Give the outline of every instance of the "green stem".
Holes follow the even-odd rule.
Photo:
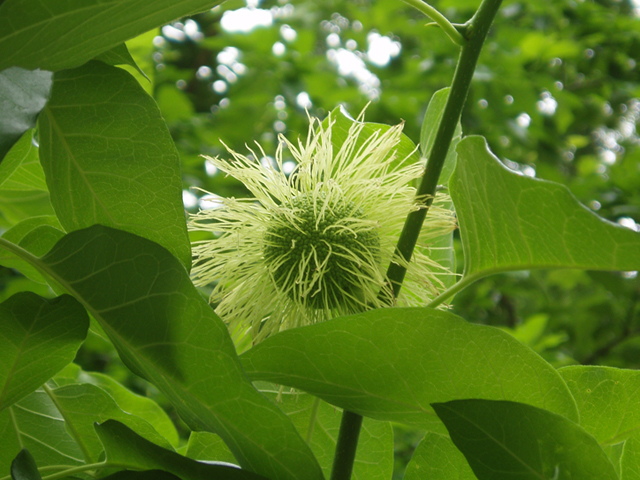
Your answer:
[[[128,467],[125,465],[110,464],[107,462],[101,462],[99,463],[87,464],[76,467],[71,468],[57,473],[42,477],[42,480],[56,480],[70,476],[87,471],[100,469],[106,467]]]
[[[426,215],[435,197],[437,184],[454,132],[462,111],[481,50],[488,32],[502,0],[484,0],[468,25],[467,34],[467,42],[461,50],[448,99],[427,163],[425,173],[417,192],[418,198],[423,199],[424,208],[409,214],[398,242],[395,254],[409,263]],[[387,275],[393,289],[394,299],[398,296],[407,268],[392,262],[388,268]]]
[[[130,466],[125,465],[113,464],[106,462],[102,462],[98,463],[88,464],[73,467],[62,465],[47,466],[38,468],[39,473],[42,474],[52,470],[62,470],[57,473],[42,477],[43,480],[55,480],[83,472],[88,471],[95,470],[106,467],[119,467],[126,468]],[[0,477],[0,480],[10,480],[12,479],[11,475],[3,477]]]
[[[447,35],[456,45],[463,46],[466,44],[466,40],[451,22],[443,15],[433,7],[421,0],[402,0],[418,10],[435,22]]]
[[[330,480],[350,480],[351,476],[361,427],[363,419],[363,417],[355,413],[344,410],[341,422]]]

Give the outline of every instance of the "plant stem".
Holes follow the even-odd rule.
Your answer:
[[[466,44],[466,40],[451,22],[435,8],[421,0],[402,0],[406,3],[417,9],[432,20],[439,26],[456,45],[463,46]]]
[[[484,0],[467,26],[465,33],[467,37],[461,50],[448,99],[445,108],[418,192],[417,197],[423,204],[423,208],[409,214],[394,253],[409,263],[425,218],[434,199],[438,180],[451,142],[464,105],[482,47],[502,0]],[[360,415],[344,410],[333,465],[331,480],[350,480],[362,419]],[[393,299],[398,297],[406,272],[406,268],[392,261],[386,273],[393,290]],[[420,0],[404,0],[435,20],[431,15],[434,11],[455,31],[454,26],[434,9]],[[456,291],[454,286],[446,292],[450,295]],[[439,298],[442,302],[447,296],[441,295]]]
[[[363,421],[363,417],[355,413],[344,410],[341,422],[330,480],[350,480],[357,447],[360,430]]]
[[[409,214],[398,242],[395,254],[409,263],[425,218],[434,199],[438,180],[457,124],[460,118],[479,56],[486,37],[502,0],[484,0],[470,22],[467,31],[467,41],[461,50],[448,99],[427,163],[426,169],[417,193],[418,198],[422,200],[424,208]],[[389,266],[387,276],[393,289],[394,299],[398,296],[407,268],[392,262]]]

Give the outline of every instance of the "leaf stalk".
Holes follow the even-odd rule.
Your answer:
[[[420,11],[442,29],[449,38],[458,46],[463,46],[467,43],[467,39],[459,32],[455,25],[450,22],[447,18],[432,6],[421,0],[402,0],[406,3]]]
[[[395,254],[409,263],[425,218],[435,197],[438,180],[444,164],[449,146],[451,142],[464,105],[467,97],[471,82],[481,50],[502,0],[484,0],[473,17],[468,23],[467,34],[467,43],[462,47],[444,112],[436,134],[435,140],[427,161],[425,172],[417,192],[417,198],[425,199],[422,203],[422,208],[409,214],[405,223],[396,248]],[[387,271],[387,277],[391,283],[394,299],[399,295],[406,272],[406,268],[392,261]]]

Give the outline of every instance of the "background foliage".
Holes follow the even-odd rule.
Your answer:
[[[220,140],[239,152],[255,140],[269,153],[275,151],[279,132],[292,139],[307,132],[307,114],[323,116],[341,103],[354,116],[368,104],[367,121],[392,124],[405,120],[405,133],[417,143],[426,106],[433,93],[450,84],[458,49],[435,27],[425,27],[425,18],[400,1],[264,1],[245,10],[268,24],[243,32],[230,31],[231,13],[247,7],[236,0],[198,14],[216,2],[191,1],[180,9],[194,14],[129,40],[126,14],[92,28],[116,29],[123,35],[90,64],[83,65],[105,47],[87,43],[64,58],[46,52],[64,48],[64,34],[57,45],[33,42],[32,49],[50,63],[40,64],[14,46],[27,43],[8,34],[0,40],[0,69],[13,65],[56,71],[59,83],[86,81],[94,90],[92,102],[110,102],[97,116],[98,131],[78,120],[88,112],[72,112],[75,100],[61,87],[52,94],[35,137],[40,146],[43,172],[29,131],[40,108],[25,114],[25,129],[0,138],[0,153],[11,152],[0,165],[0,223],[7,238],[40,256],[65,233],[104,219],[131,233],[149,231],[186,266],[190,260],[184,245],[184,231],[170,228],[183,213],[161,203],[182,194],[189,212],[216,199],[191,186],[222,196],[246,196],[242,185],[207,168],[200,154],[225,154]],[[636,130],[640,109],[640,6],[631,1],[504,1],[481,56],[462,119],[463,133],[484,135],[492,151],[509,167],[525,175],[564,183],[582,203],[603,217],[638,231],[640,216],[640,143]],[[640,367],[640,282],[636,272],[619,273],[572,270],[530,270],[485,277],[455,297],[453,312],[474,323],[502,327],[555,366],[596,364],[634,369]],[[51,218],[58,199],[49,196],[44,174],[66,165],[46,161],[66,154],[47,149],[61,129],[81,129],[84,136],[69,138],[90,159],[92,172],[99,176],[100,155],[112,148],[136,156],[136,134],[154,136],[158,152],[140,172],[123,165],[119,179],[108,181],[98,203],[81,205],[84,211],[58,213],[59,221]],[[78,375],[91,375],[91,382],[118,394],[117,381],[158,402],[178,428],[177,432],[161,410],[148,422],[165,424],[164,438],[187,453],[215,449],[215,442],[191,437],[168,398],[124,366],[114,348],[94,325],[75,360],[87,373],[68,370],[58,378],[58,391]],[[3,252],[0,274],[0,301],[20,292],[34,292],[49,299],[54,295],[36,270]],[[109,118],[117,115],[118,103],[128,105],[142,88],[158,102],[138,105],[140,132],[123,132]],[[396,475],[398,479],[426,426],[418,424],[417,429],[395,425]],[[0,71],[0,86],[34,84],[34,106],[48,99],[52,76],[44,72],[26,79],[14,71]],[[474,0],[441,0],[436,5],[452,22],[466,22],[479,4]],[[130,210],[118,212],[108,206],[117,203],[118,190],[136,191],[135,203],[146,211],[143,219],[131,218]],[[6,0],[0,7],[0,32],[17,26],[3,25],[2,18],[23,7],[25,21],[40,14],[25,2]],[[139,188],[135,181],[150,166],[169,173],[157,184],[167,191]],[[170,10],[157,7],[148,15],[149,27],[175,19]],[[372,422],[367,441],[372,443],[390,433]],[[447,450],[439,436],[431,432],[416,454],[429,445]],[[70,177],[70,191],[81,204],[88,194],[75,187],[82,182]],[[128,137],[120,144],[98,142],[104,132]],[[70,445],[63,455],[77,461],[96,452],[78,452]],[[338,428],[329,408],[321,413],[329,431]],[[129,426],[151,442],[153,434],[142,423]],[[578,373],[566,368],[562,374],[570,389]],[[616,436],[584,427],[600,441]],[[99,438],[107,438],[118,428],[106,423]],[[463,266],[461,247],[456,236],[459,272]],[[169,174],[179,161],[183,178]],[[74,309],[63,301],[45,308]],[[60,399],[72,399],[73,391],[59,391]],[[462,411],[486,405],[454,405]],[[456,451],[445,454],[452,462],[459,461]],[[104,64],[126,69],[135,79]],[[422,478],[409,468],[405,478]],[[108,15],[97,3],[95,16]],[[165,120],[176,148],[162,126]],[[85,395],[101,395],[87,386]],[[74,343],[80,334],[68,332]],[[0,405],[12,399],[0,396]],[[42,424],[40,434],[52,427]]]

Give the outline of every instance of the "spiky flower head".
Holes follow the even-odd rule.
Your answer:
[[[197,286],[216,282],[210,301],[218,304],[216,311],[233,329],[249,330],[256,342],[277,331],[393,304],[406,305],[423,305],[443,287],[439,276],[449,274],[447,270],[429,258],[428,242],[455,229],[455,221],[451,211],[440,206],[449,199],[438,194],[427,217],[421,237],[423,248],[417,248],[408,267],[400,298],[394,300],[385,275],[389,262],[404,263],[392,254],[407,215],[420,207],[411,183],[423,174],[423,166],[395,156],[401,137],[403,124],[374,132],[365,139],[363,114],[351,125],[346,139],[338,150],[332,142],[332,129],[336,120],[330,117],[325,124],[312,118],[307,139],[295,145],[281,135],[274,166],[268,167],[254,159],[267,157],[258,144],[260,156],[250,149],[252,159],[227,148],[233,159],[208,158],[218,169],[242,182],[255,198],[224,198],[219,208],[204,210],[190,217],[190,229],[214,232],[215,239],[196,242],[193,247],[194,265],[192,275]],[[298,164],[288,177],[283,170],[283,149],[285,145]]]

